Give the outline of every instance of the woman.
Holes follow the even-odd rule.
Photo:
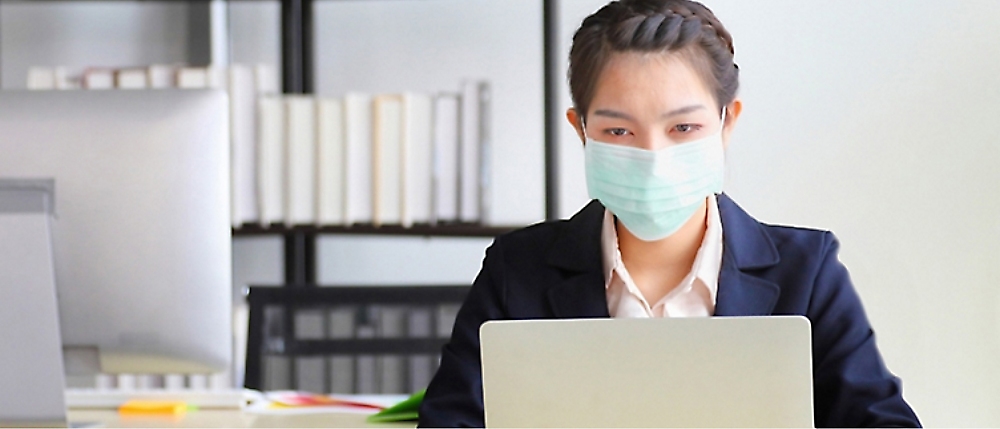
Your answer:
[[[570,55],[569,79],[574,105],[566,116],[584,143],[588,192],[595,200],[567,221],[540,224],[499,237],[488,250],[481,270],[458,316],[450,342],[443,351],[440,369],[429,386],[420,413],[420,426],[483,426],[478,327],[488,319],[609,317],[686,317],[794,314],[807,316],[812,322],[815,418],[817,426],[919,426],[919,420],[902,398],[900,382],[884,367],[863,309],[844,266],[837,259],[838,243],[830,232],[760,224],[723,193],[724,152],[743,106],[737,96],[738,76],[731,36],[708,8],[689,0],[623,0],[612,2],[584,20],[575,35]]]

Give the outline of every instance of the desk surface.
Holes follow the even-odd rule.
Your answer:
[[[232,409],[205,409],[189,412],[180,417],[164,416],[122,416],[113,410],[69,409],[68,416],[71,427],[145,428],[153,427],[172,428],[203,427],[207,428],[226,427],[234,428],[245,427],[277,428],[282,427],[294,428],[331,427],[415,427],[415,422],[409,422],[382,424],[370,424],[365,421],[367,415],[352,413],[336,413],[277,415],[254,414]]]

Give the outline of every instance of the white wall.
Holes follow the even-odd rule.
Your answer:
[[[769,0],[765,1],[705,0],[734,36],[745,108],[728,154],[729,174],[726,191],[761,221],[831,229],[842,241],[841,255],[864,301],[888,367],[903,379],[904,395],[927,426],[1000,426],[1000,371],[994,368],[1000,357],[1000,198],[994,192],[1000,180],[1000,104],[1000,2],[989,0],[881,2],[858,0],[820,1]],[[586,202],[580,146],[568,125],[561,128],[564,214]],[[564,53],[579,21],[605,1],[563,0],[562,27]],[[563,107],[569,107],[568,89],[562,90]]]

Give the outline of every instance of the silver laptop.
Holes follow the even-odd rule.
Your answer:
[[[813,416],[810,324],[806,318],[797,316],[772,317],[491,321],[480,328],[486,427],[813,427]]]

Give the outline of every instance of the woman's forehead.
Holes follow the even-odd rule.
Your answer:
[[[606,107],[616,107],[620,109],[645,109],[670,110],[677,106],[698,103],[714,106],[715,102],[705,83],[696,70],[684,56],[674,53],[662,53],[622,52],[615,54],[610,58],[596,83],[594,95],[590,110]]]

